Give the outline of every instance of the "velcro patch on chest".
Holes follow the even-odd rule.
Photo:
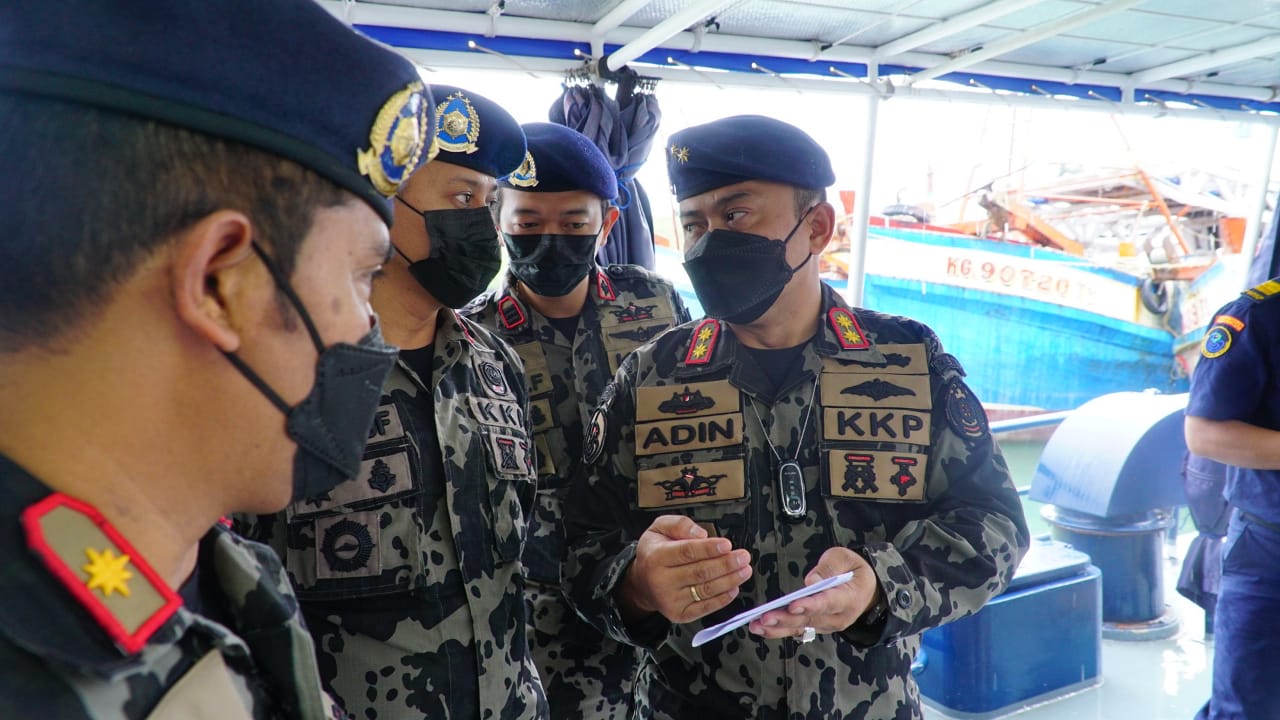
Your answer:
[[[496,354],[488,352],[472,351],[472,366],[479,384],[490,397],[505,400],[514,400],[514,393],[504,371],[504,364]]]
[[[730,413],[715,416],[697,416],[636,424],[635,430],[636,456],[722,447],[743,443],[743,413]]]
[[[821,402],[824,408],[837,407],[880,408],[906,408],[927,411],[932,405],[930,379],[929,375],[891,375],[883,377],[873,374],[845,374],[823,373],[821,379]]]
[[[318,496],[297,501],[290,508],[289,514],[293,519],[330,511],[345,506],[389,500],[409,492],[415,488],[410,445],[404,445],[366,451],[358,473],[355,477],[339,484],[327,492]]]
[[[488,447],[497,475],[505,479],[529,479],[536,474],[532,449],[529,442],[525,439],[497,432],[491,432],[484,430]]]
[[[734,459],[641,470],[637,473],[637,503],[640,508],[660,508],[745,498],[745,476],[744,459]]]
[[[373,422],[370,428],[367,443],[375,443],[403,438],[406,434],[405,427],[400,415],[400,411],[394,403],[387,403],[379,406],[375,413]]]
[[[910,443],[920,445],[929,445],[931,441],[931,412],[892,408],[888,409],[829,407],[824,409],[823,426],[823,439],[829,440]]]
[[[375,576],[381,574],[380,537],[380,525],[377,511],[344,514],[315,520],[316,548],[316,578],[321,579],[333,579]]]
[[[681,385],[647,386],[636,388],[636,422],[643,422],[710,415],[718,415],[741,411],[740,393],[727,379],[707,382]]]
[[[874,373],[879,375],[890,374],[928,374],[929,369],[926,363],[925,347],[921,344],[878,344],[875,349],[879,351],[885,359],[883,363],[864,360],[841,358],[824,358],[823,373]]]
[[[534,432],[540,433],[557,425],[556,419],[549,398],[541,398],[530,402],[530,421]]]
[[[549,366],[540,343],[535,341],[514,346],[513,348],[521,358],[523,364],[528,386],[528,391],[531,398],[538,397],[551,392],[553,387],[550,377]]]
[[[522,431],[525,430],[525,420],[521,408],[514,402],[495,400],[472,395],[467,398],[473,414],[480,423],[487,425],[498,426]]]
[[[874,451],[842,449],[827,450],[827,492],[830,496],[887,501],[923,501],[928,458],[925,454],[890,451]]]

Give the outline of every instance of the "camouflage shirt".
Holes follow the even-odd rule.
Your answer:
[[[518,358],[490,332],[449,310],[441,310],[435,339],[430,386],[401,359],[384,386],[359,476],[323,496],[301,501],[276,516],[237,519],[245,533],[272,545],[284,559],[319,650],[322,681],[356,718],[545,718],[546,702],[526,641],[521,554],[534,493],[534,453],[527,423],[528,399]]]
[[[152,720],[202,718],[213,708],[223,720],[346,718],[322,690],[311,641],[278,558],[266,547],[241,539],[219,524],[200,542],[197,565],[228,624],[191,612],[92,507],[52,491],[0,455],[0,523],[9,539],[0,549],[0,668],[0,718],[27,718]]]
[[[531,581],[526,593],[530,627],[530,644],[543,681],[554,718],[621,718],[627,715],[638,659],[636,649],[615,643],[581,621],[566,602],[561,587],[564,558],[563,501],[571,479],[582,471],[581,457],[583,425],[624,356],[669,328],[688,321],[688,312],[669,282],[635,265],[615,265],[591,275],[588,296],[572,337],[568,337],[514,293],[509,276],[499,289],[481,297],[464,311],[473,319],[493,329],[520,354],[525,367],[538,455],[538,491],[531,535],[524,557]]]
[[[926,326],[908,319],[849,308],[825,285],[819,332],[803,350],[803,366],[771,396],[763,372],[726,326],[712,319],[681,326],[628,358],[591,421],[586,454],[598,461],[589,480],[574,487],[567,509],[571,549],[567,574],[578,609],[612,637],[654,649],[658,667],[647,692],[658,718],[921,718],[919,695],[909,669],[923,630],[974,612],[1007,585],[1029,541],[1021,506],[1003,458],[989,432],[982,408],[962,380],[963,371]],[[674,626],[658,615],[625,625],[611,594],[634,556],[635,541],[657,515],[681,513],[752,554],[755,572],[729,607],[693,623]],[[815,641],[764,640],[742,628],[696,649],[690,645],[694,632],[801,586],[823,552],[835,545],[855,549],[867,558],[887,599],[887,616],[871,626],[859,621],[840,633],[819,635]],[[783,508],[779,463],[770,446],[786,461],[796,458],[802,469],[793,501],[802,493],[808,508],[791,516]]]

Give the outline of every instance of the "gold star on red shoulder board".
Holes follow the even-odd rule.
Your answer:
[[[693,339],[685,359],[685,364],[704,364],[709,361],[714,349],[719,330],[719,322],[713,319],[706,319],[696,327],[693,333]]]
[[[829,309],[829,320],[840,344],[843,349],[866,349],[870,344],[856,319],[850,311],[838,307]]]
[[[29,548],[126,654],[138,653],[152,635],[181,605],[181,600],[149,566],[121,534],[91,505],[56,492],[24,510],[21,519]]]

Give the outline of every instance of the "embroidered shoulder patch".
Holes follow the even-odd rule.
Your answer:
[[[685,360],[685,365],[705,364],[709,362],[713,354],[720,330],[719,322],[709,317],[697,325],[692,334],[690,344]]]
[[[1201,353],[1205,358],[1216,358],[1221,356],[1229,350],[1232,340],[1232,334],[1226,326],[1219,324],[1211,327],[1202,340]]]
[[[842,349],[865,349],[869,347],[870,343],[853,313],[843,308],[833,307],[828,311],[828,316],[831,327]]]
[[[966,440],[976,440],[988,435],[989,427],[985,411],[976,397],[963,381],[956,379],[949,382],[944,392],[945,416],[953,431]]]
[[[182,605],[182,601],[144,560],[129,542],[92,506],[58,492],[23,510],[21,518],[28,546],[123,651],[131,654],[139,652],[149,639]]]
[[[583,444],[583,462],[588,465],[594,464],[601,457],[607,428],[607,416],[604,408],[600,407],[595,410],[585,433]]]
[[[1238,332],[1245,330],[1245,323],[1236,317],[1224,314],[1219,314],[1214,319],[1214,324],[1226,325]]]

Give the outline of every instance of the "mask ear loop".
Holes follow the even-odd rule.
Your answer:
[[[285,294],[299,314],[318,353],[323,353],[325,346],[305,307],[277,266],[257,243],[253,241],[252,246],[268,270],[279,290]]]
[[[792,237],[813,209],[817,207],[816,203],[807,208],[801,216],[783,241],[784,245],[784,264],[785,262],[785,245],[790,241]],[[793,275],[805,266],[814,255],[810,252],[800,264],[794,268],[787,266],[791,275]]]

